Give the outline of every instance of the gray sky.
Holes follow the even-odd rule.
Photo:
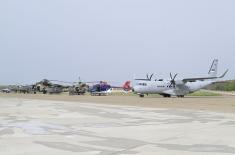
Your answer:
[[[30,83],[44,78],[71,81],[76,81],[80,75],[84,80],[106,80],[114,82],[121,82],[133,78],[134,73],[140,77],[145,77],[146,73],[156,73],[158,77],[169,77],[169,72],[180,73],[179,78],[206,75],[212,60],[217,57],[220,60],[219,69],[220,74],[227,68],[231,70],[226,78],[230,79],[235,78],[235,67],[234,63],[235,53],[235,0],[229,0],[158,0],[64,0],[9,0],[0,2],[0,84]]]

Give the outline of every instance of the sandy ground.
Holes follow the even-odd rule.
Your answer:
[[[79,100],[79,102],[53,101],[52,99],[62,100],[68,100],[68,97],[62,96],[58,97],[54,96],[33,96],[27,95],[27,98],[34,98],[32,99],[25,99],[26,97],[21,95],[16,98],[0,97],[0,154],[3,155],[106,155],[154,155],[158,154],[163,155],[235,155],[235,114],[229,113],[222,113],[188,109],[181,109],[178,105],[184,106],[192,101],[201,105],[208,102],[207,107],[213,107],[213,102],[219,108],[217,104],[221,103],[234,101],[234,98],[192,98],[180,99],[174,98],[170,99],[154,98],[139,99],[138,97],[73,97],[69,100]],[[141,104],[147,104],[144,106],[161,107],[177,107],[177,109],[167,108],[153,108],[130,106],[128,105],[137,105]],[[81,100],[99,102],[105,102],[106,104],[83,103]],[[107,101],[115,102],[122,105],[113,105]],[[36,100],[35,98],[42,98],[48,100]],[[199,107],[191,105],[188,107]],[[134,104],[135,100],[138,103]],[[160,102],[164,103],[162,106]]]
[[[83,96],[69,96],[68,94],[54,95],[32,94],[6,94],[0,93],[0,97],[3,98],[20,98],[31,99],[50,100],[65,101],[69,101],[87,103],[98,103],[107,104],[136,106],[154,108],[162,108],[187,109],[202,110],[229,113],[235,113],[235,96],[231,95],[216,96],[206,97],[190,97],[190,96],[183,98],[177,98],[173,97],[173,98],[151,97],[140,98],[137,96],[128,96],[124,95],[118,96],[91,96],[87,95]]]

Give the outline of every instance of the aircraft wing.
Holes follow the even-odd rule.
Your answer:
[[[140,81],[152,81],[149,79],[135,79],[133,80]]]
[[[184,83],[189,82],[202,81],[211,79],[215,79],[218,77],[206,77],[204,78],[187,78],[182,80]]]
[[[228,70],[226,70],[224,74],[219,77],[209,77],[195,78],[188,78],[181,80],[185,83],[189,82],[202,81],[211,79],[215,79],[222,78],[227,74]]]

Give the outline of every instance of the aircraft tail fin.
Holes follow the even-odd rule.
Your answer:
[[[209,77],[217,77],[218,63],[218,59],[214,59],[212,64],[208,73],[209,75]]]
[[[131,82],[130,81],[126,81],[123,86],[123,90],[126,91],[130,91],[131,89]]]

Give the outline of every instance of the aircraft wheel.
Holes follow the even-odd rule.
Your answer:
[[[184,98],[184,95],[177,95],[178,98]]]
[[[170,98],[172,96],[168,94],[164,94],[163,97],[166,98]]]

